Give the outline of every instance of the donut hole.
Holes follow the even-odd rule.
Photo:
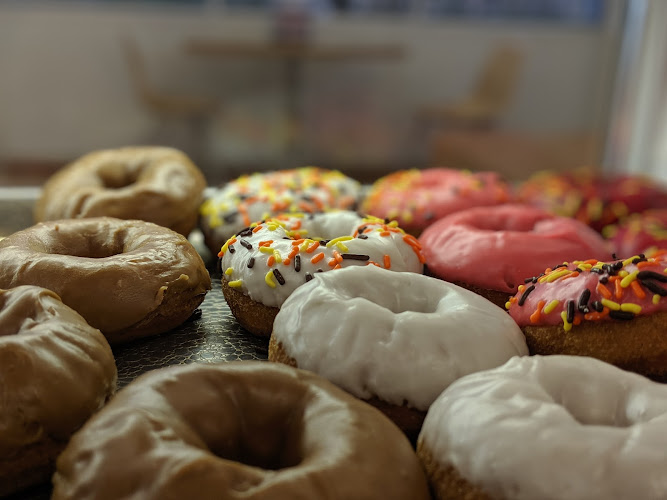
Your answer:
[[[138,179],[140,170],[136,169],[129,169],[119,164],[113,163],[107,163],[100,166],[97,173],[100,180],[104,188],[109,189],[121,189],[136,183]]]
[[[126,235],[124,231],[120,231],[110,234],[103,228],[97,229],[93,228],[90,232],[86,231],[82,232],[75,232],[71,231],[63,232],[56,226],[57,235],[55,234],[41,242],[40,246],[37,250],[43,253],[95,259],[99,259],[111,257],[122,254],[126,251],[125,246]]]
[[[377,287],[370,283],[360,286],[352,293],[348,292],[348,299],[359,299],[373,303],[389,311],[394,314],[398,314],[411,312],[416,313],[427,314],[436,313],[440,300],[440,294],[436,293],[430,293],[422,289],[418,290],[411,284],[396,277],[396,281],[382,293],[379,294]]]

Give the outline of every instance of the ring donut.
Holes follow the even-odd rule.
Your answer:
[[[667,209],[657,210],[647,210],[640,214],[633,214],[627,217],[617,224],[604,227],[602,234],[612,242],[617,256],[623,259],[643,253],[647,254],[659,249],[667,249]]]
[[[386,413],[410,438],[416,438],[428,407],[451,382],[467,374],[499,366],[513,356],[529,354],[523,334],[514,321],[502,310],[474,293],[444,281],[414,273],[394,273],[372,266],[359,268],[345,268],[332,273],[316,274],[314,279],[299,288],[284,302],[275,320],[269,346],[269,360],[282,362],[319,374],[352,394],[373,404]]]
[[[417,239],[401,230],[394,221],[388,223],[378,218],[363,218],[352,211],[331,211],[317,214],[291,213],[250,225],[224,244],[219,254],[223,273],[222,286],[224,294],[232,312],[241,325],[256,336],[270,336],[274,319],[282,303],[297,287],[310,280],[316,273],[352,266],[376,265],[393,271],[422,273],[424,259]]]
[[[482,500],[510,498],[518,500],[546,499],[599,500],[639,498],[657,500],[665,497],[667,479],[664,470],[667,441],[667,387],[592,358],[572,356],[528,356],[513,358],[501,367],[461,378],[444,391],[429,409],[418,442],[417,452],[425,468],[437,500],[460,498]]]
[[[472,173],[468,171],[440,168],[430,168],[421,170],[415,169],[398,171],[381,178],[373,184],[361,207],[364,212],[383,218],[396,219],[405,230],[416,235],[438,219],[450,214],[470,207],[496,205],[508,202],[511,198],[510,188],[496,173],[490,172]]]
[[[222,245],[232,236],[253,222],[269,218],[284,212],[318,212],[328,209],[355,209],[360,191],[360,183],[338,171],[314,167],[304,167],[242,176],[209,193],[200,210],[200,224],[207,246],[214,255],[218,253]]]
[[[117,372],[114,358],[108,343],[100,331],[88,325],[80,315],[62,303],[56,294],[43,288],[31,286],[21,286],[8,290],[0,290],[0,495],[4,496],[35,484],[48,481],[55,468],[55,459],[65,446],[70,436],[114,394],[116,387]]]
[[[52,499],[91,498],[98,500],[125,498],[157,499],[172,498],[194,498],[200,500],[243,498],[249,500],[274,499],[318,499],[345,500],[353,498],[404,499],[426,500],[430,498],[423,471],[408,441],[396,427],[381,413],[313,374],[278,364],[261,362],[232,362],[221,364],[194,364],[170,367],[144,374],[126,387],[76,434],[58,460]]]
[[[187,236],[197,224],[198,212],[206,182],[202,173],[185,154],[175,149],[164,147],[126,147],[117,149],[97,151],[87,154],[60,170],[47,181],[35,206],[34,215],[36,222],[73,218],[108,216],[123,219],[137,219],[155,223]]]
[[[563,354],[591,356],[628,370],[661,380],[667,380],[667,343],[664,326],[667,318],[667,253],[663,251],[652,257],[635,256],[622,261],[602,262],[596,260],[576,261],[549,268],[520,286],[518,293],[505,304],[510,314],[524,332],[531,354]]]
[[[202,301],[211,284],[209,275],[200,256],[186,238],[176,232],[149,222],[102,217],[45,222],[15,233],[0,241],[0,288],[9,288],[26,284],[37,285],[55,291],[65,304],[73,308],[87,320],[90,325],[101,330],[112,344],[167,331],[185,321]]]
[[[601,236],[581,222],[568,218],[555,216],[545,211],[525,205],[508,204],[495,207],[478,207],[465,210],[441,219],[425,230],[419,239],[428,263],[428,271],[437,277],[470,289],[482,295],[503,308],[509,296],[513,295],[526,277],[537,275],[546,268],[568,260],[595,258],[603,260],[611,258],[611,252]]]

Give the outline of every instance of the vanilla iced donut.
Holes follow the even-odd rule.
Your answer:
[[[566,499],[570,500],[663,499],[667,497],[667,476],[665,472],[665,451],[667,447],[667,387],[592,358],[574,356],[515,357],[501,367],[467,376],[452,384],[433,404],[429,410],[418,441],[418,451],[437,499]]]
[[[361,188],[359,183],[338,171],[314,167],[304,167],[242,176],[213,191],[207,198],[200,208],[200,225],[207,245],[213,254],[217,254],[224,242],[236,233],[254,222],[285,212],[318,212],[328,208],[355,209]]]
[[[415,427],[397,422],[408,433],[418,431],[425,412],[438,395],[453,381],[467,374],[499,366],[514,356],[528,355],[528,350],[523,335],[514,321],[498,307],[475,293],[441,280],[413,273],[392,273],[374,266],[349,268],[330,273],[318,274],[312,281],[296,290],[284,303],[275,320],[268,359],[294,365],[321,375],[359,398],[390,404],[388,415],[393,416],[392,407],[406,407],[418,413],[402,412]]]
[[[376,265],[393,271],[422,273],[424,261],[418,241],[398,227],[396,222],[387,222],[373,217],[363,218],[351,211],[332,211],[316,214],[293,213],[280,215],[275,218],[252,224],[227,241],[219,253],[223,274],[222,287],[231,311],[244,328],[257,335],[270,336],[273,320],[283,302],[295,289],[313,278],[316,273],[352,266]]]

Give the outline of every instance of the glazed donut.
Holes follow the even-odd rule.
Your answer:
[[[372,264],[396,271],[422,273],[424,260],[419,244],[415,238],[404,233],[394,221],[388,223],[376,218],[363,218],[351,211],[332,211],[316,214],[291,213],[279,215],[275,218],[253,224],[228,240],[219,253],[223,273],[222,290],[234,316],[244,328],[255,335],[270,337],[274,318],[285,299],[299,286],[313,278],[315,273],[351,266],[364,266]]]
[[[224,243],[236,233],[256,221],[269,218],[283,212],[319,212],[329,208],[355,209],[359,194],[361,184],[338,171],[312,167],[275,171],[241,176],[209,194],[200,209],[200,226],[204,235],[206,244],[213,254],[217,254]]]
[[[536,275],[548,266],[552,266],[567,260],[591,258],[609,259],[612,255],[602,237],[583,223],[567,218],[554,216],[542,210],[522,205],[509,204],[496,207],[478,207],[456,213],[440,220],[425,230],[419,239],[428,263],[428,271],[437,277],[460,285],[484,296],[501,307],[506,303],[508,296],[516,293],[519,285],[526,277]]]
[[[649,209],[667,208],[667,190],[648,178],[628,175],[604,175],[588,170],[580,170],[572,172],[557,173],[546,171],[536,173],[517,188],[517,199],[562,216],[571,217],[581,221],[600,231],[606,226],[617,222],[630,214],[642,212]]]
[[[612,242],[617,256],[622,259],[643,253],[647,253],[660,248],[667,249],[667,209],[661,210],[651,210],[638,214],[632,214],[615,225],[606,226],[603,230],[603,235]]]
[[[537,499],[604,500],[639,498],[646,500],[664,499],[667,491],[667,477],[664,473],[667,418],[667,387],[592,358],[568,356],[514,357],[501,367],[461,378],[444,391],[429,409],[418,441],[417,452],[424,465],[436,500],[455,499],[477,500],[500,499],[528,500]]]
[[[591,356],[623,368],[657,379],[667,379],[667,340],[664,333],[667,316],[667,254],[663,252],[651,258],[638,256],[621,261],[605,263],[594,260],[565,263],[527,280],[506,305],[510,314],[524,332],[531,354],[565,354]]]
[[[65,304],[71,307],[84,317],[90,325],[101,330],[112,344],[164,332],[184,322],[201,302],[211,286],[210,277],[201,258],[185,237],[173,231],[149,222],[102,217],[45,222],[15,233],[0,241],[0,288],[9,288],[26,284],[42,286],[56,292]]]
[[[284,303],[276,317],[269,346],[269,360],[281,362],[317,373],[354,395],[378,406],[410,437],[416,439],[427,409],[435,399],[450,383],[466,374],[502,365],[511,357],[528,353],[524,338],[519,328],[505,312],[478,295],[450,283],[414,273],[395,273],[373,266],[347,268],[331,273],[316,274],[313,280],[297,289]]]
[[[123,148],[98,151],[87,154],[61,169],[47,181],[35,206],[34,215],[36,222],[73,218],[83,218],[107,216],[123,219],[139,219],[167,227],[186,236],[197,225],[198,211],[206,184],[204,176],[186,155],[175,149],[164,147],[127,147]]]
[[[405,499],[426,500],[430,498],[423,471],[408,441],[393,424],[374,408],[359,401],[314,374],[277,364],[260,362],[232,362],[221,364],[195,364],[171,367],[146,373],[126,387],[76,434],[58,460],[52,499],[184,498],[209,499],[233,498],[256,499]]]
[[[63,304],[55,293],[39,287],[22,286],[7,290],[0,290],[0,497],[49,479],[55,468],[55,459],[65,446],[70,436],[115,393],[117,374],[115,361],[108,343],[100,331],[90,327],[79,314]]]
[[[362,211],[383,218],[396,219],[403,228],[412,234],[417,235],[424,229],[437,220],[452,213],[471,207],[497,205],[510,201],[510,190],[508,185],[500,179],[496,173],[490,172],[473,173],[466,171],[442,168],[432,168],[421,170],[415,169],[398,171],[381,178],[374,183],[362,204]]]

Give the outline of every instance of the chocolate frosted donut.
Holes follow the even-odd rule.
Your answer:
[[[176,232],[149,222],[102,217],[96,218],[45,222],[11,235],[0,242],[0,288],[9,288],[25,284],[38,285],[54,291],[61,297],[63,302],[77,311],[94,327],[100,329],[111,343],[118,343],[149,335],[165,332],[186,320],[200,303],[211,286],[210,277],[200,256],[186,238]]]
[[[62,219],[107,216],[123,219],[138,219],[156,223],[187,236],[197,223],[198,211],[206,184],[204,176],[186,155],[175,149],[164,147],[126,147],[118,149],[105,150],[89,153],[63,168],[48,180],[35,207],[34,214],[36,222]]]
[[[63,304],[55,293],[39,287],[23,286],[8,290],[0,290],[0,497],[48,479],[54,470],[56,457],[65,446],[69,437],[115,392],[117,372],[111,349],[101,332],[89,326],[79,314]]]
[[[72,439],[58,460],[54,483],[53,498],[104,499],[130,498],[153,499],[175,498],[212,499],[234,498],[255,499],[405,499],[424,500],[430,498],[423,472],[408,441],[394,425],[376,409],[356,399],[314,374],[282,365],[257,362],[234,362],[223,364],[194,364],[163,369],[143,375],[120,392],[107,407],[88,422]]]

